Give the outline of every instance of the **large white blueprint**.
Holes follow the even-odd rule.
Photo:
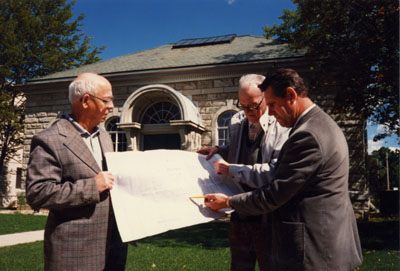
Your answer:
[[[222,157],[215,155],[209,161],[205,160],[205,155],[179,150],[153,150],[144,152],[138,151],[111,153],[105,153],[109,172],[113,174],[115,180],[111,194],[112,203],[118,227],[122,240],[126,242],[139,239],[167,231],[210,221],[225,216],[225,212],[215,212],[203,205],[204,199],[190,199],[191,196],[199,196],[219,192],[230,195],[242,192],[236,184],[220,175],[215,174],[212,162]]]

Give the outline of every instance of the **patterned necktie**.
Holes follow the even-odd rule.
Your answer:
[[[251,123],[249,127],[249,138],[251,142],[254,142],[256,139],[260,131],[260,127],[255,123]]]

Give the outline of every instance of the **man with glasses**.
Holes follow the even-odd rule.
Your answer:
[[[124,270],[126,261],[127,245],[122,243],[115,220],[108,190],[112,189],[114,179],[111,173],[107,172],[107,168],[104,153],[113,151],[113,145],[109,134],[98,126],[114,108],[111,83],[104,77],[91,73],[85,73],[78,76],[69,86],[69,99],[72,106],[72,113],[61,118],[50,127],[36,135],[32,139],[30,156],[27,172],[26,198],[29,204],[33,209],[45,208],[50,210],[46,226],[44,241],[44,270]]]
[[[229,144],[224,146],[216,146],[199,150],[198,153],[207,154],[208,160],[216,153],[220,153],[225,160],[219,160],[214,165],[216,173],[228,175],[234,182],[238,182],[242,187],[244,191],[251,191],[264,185],[268,185],[272,178],[275,165],[281,148],[288,136],[289,129],[284,128],[278,124],[274,117],[268,115],[266,103],[263,94],[258,86],[264,80],[264,76],[255,74],[249,74],[241,77],[239,84],[238,100],[237,107],[242,110],[233,116],[229,128]],[[236,213],[232,213],[230,224],[230,231],[229,235],[231,254],[231,270],[238,270],[243,271],[255,269],[256,258],[261,271],[266,269],[267,251],[266,247],[269,234],[265,229],[266,216],[256,216],[239,217]]]

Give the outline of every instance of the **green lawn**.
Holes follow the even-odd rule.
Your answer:
[[[228,224],[223,222],[212,222],[173,231],[137,241],[137,247],[129,245],[127,266],[126,270],[142,271],[151,270],[200,270],[229,270],[230,254],[228,244]],[[398,271],[400,266],[399,238],[399,220],[390,221],[358,222],[363,251],[364,261],[363,265],[355,270],[370,271]],[[5,271],[12,270],[43,270],[43,241],[33,243],[0,248],[0,270]],[[4,217],[0,216],[0,221]]]
[[[228,233],[228,224],[221,222],[214,222],[205,224],[198,225],[178,230],[172,231],[152,237],[146,238],[137,242],[137,247],[129,246],[127,266],[126,270],[142,271],[149,270],[196,270],[200,271],[207,270],[229,270],[230,262],[230,254],[228,241],[227,237]]]
[[[18,213],[13,214],[0,214],[0,235],[5,234],[21,232],[29,231],[40,230],[44,229],[47,218],[47,216],[37,215],[24,214]]]
[[[364,260],[362,265],[359,270],[369,271],[368,270],[396,271],[400,270],[399,224],[399,220],[397,219],[384,220],[380,219],[376,219],[372,222],[359,222],[358,225],[362,248],[363,248],[363,254]]]
[[[219,222],[213,222],[168,232],[160,235],[143,239],[137,242],[137,247],[129,245],[127,265],[126,270],[144,271],[149,270],[196,270],[200,271],[209,270],[229,270],[230,256],[227,237],[228,231],[227,223]],[[36,243],[25,244],[7,247],[0,247],[0,270],[3,271],[25,270],[30,271],[38,270],[43,270],[43,242],[34,242]]]

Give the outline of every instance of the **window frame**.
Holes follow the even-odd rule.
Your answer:
[[[109,134],[113,142],[114,151],[117,152],[122,152],[127,151],[128,147],[128,145],[127,136],[125,131],[119,128],[118,129],[117,122],[118,124],[120,120],[120,116],[115,116],[110,118],[109,118],[105,124],[105,129]],[[112,125],[111,128],[116,127],[116,130],[109,130],[109,125]],[[115,141],[113,138],[113,134],[115,134]],[[121,143],[122,144],[122,148],[120,148]],[[115,120],[115,123],[111,123],[114,122]]]

